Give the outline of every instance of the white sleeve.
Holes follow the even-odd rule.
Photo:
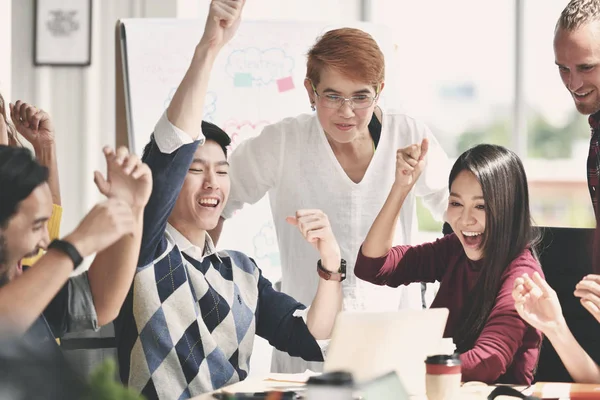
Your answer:
[[[245,203],[253,204],[260,200],[270,189],[277,185],[282,172],[282,162],[284,147],[284,133],[275,125],[271,125],[264,128],[260,135],[245,140],[234,150],[229,159],[229,172],[231,183],[231,191],[226,205],[222,214],[223,218],[229,219],[234,212],[242,208]]]
[[[171,154],[182,146],[193,142],[194,141],[191,136],[171,123],[168,119],[166,109],[165,111],[157,123],[154,130],[154,138],[159,149],[164,154]],[[197,140],[202,144],[204,143],[204,136],[201,132]]]
[[[321,340],[315,339],[323,355],[324,360],[325,359],[330,342],[331,339],[325,339]],[[298,310],[294,311],[293,316],[298,318],[302,318],[305,324],[307,324],[307,318],[309,309],[310,311],[310,306],[308,306],[308,307],[302,310]]]
[[[451,168],[449,159],[437,140],[428,127],[421,123],[417,124],[418,133],[421,138],[429,138],[429,145],[427,157],[427,163],[423,172],[415,185],[415,195],[422,198],[424,204],[428,209],[436,220],[441,221],[445,221],[446,212],[448,203],[449,192],[448,185],[448,180]]]

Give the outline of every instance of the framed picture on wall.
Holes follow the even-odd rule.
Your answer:
[[[34,65],[39,66],[47,65],[52,66],[88,66],[91,62],[91,34],[92,12],[92,0],[35,0]]]

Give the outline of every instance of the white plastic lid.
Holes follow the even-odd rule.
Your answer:
[[[442,338],[439,343],[437,350],[437,353],[433,354],[430,354],[430,356],[437,355],[452,355],[456,351],[456,347],[454,343],[452,338]]]
[[[440,348],[441,346],[440,350],[443,350],[442,354],[446,354],[451,355],[456,351],[456,346],[452,338],[443,338],[441,341]]]

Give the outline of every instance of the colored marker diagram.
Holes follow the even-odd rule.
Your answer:
[[[227,150],[232,151],[244,140],[256,136],[261,132],[264,127],[270,124],[270,121],[262,120],[257,122],[229,120],[222,126],[231,139],[231,144]]]
[[[247,49],[233,51],[227,59],[226,72],[233,80],[234,87],[239,88],[246,88],[266,86],[274,84],[279,92],[283,92],[291,90],[295,88],[292,76],[292,72],[294,67],[294,59],[290,56],[282,49],[278,48],[274,48],[263,50],[256,48],[245,48]]]

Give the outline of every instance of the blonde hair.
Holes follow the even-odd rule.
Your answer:
[[[0,94],[0,115],[4,120],[6,124],[9,142],[9,146],[17,146],[21,147],[22,146],[18,138],[16,129],[12,121],[9,121],[7,117],[7,109],[5,101],[1,93]]]
[[[600,21],[600,0],[571,0],[563,10],[557,22],[555,30],[562,29],[569,31],[575,30],[591,22]]]

